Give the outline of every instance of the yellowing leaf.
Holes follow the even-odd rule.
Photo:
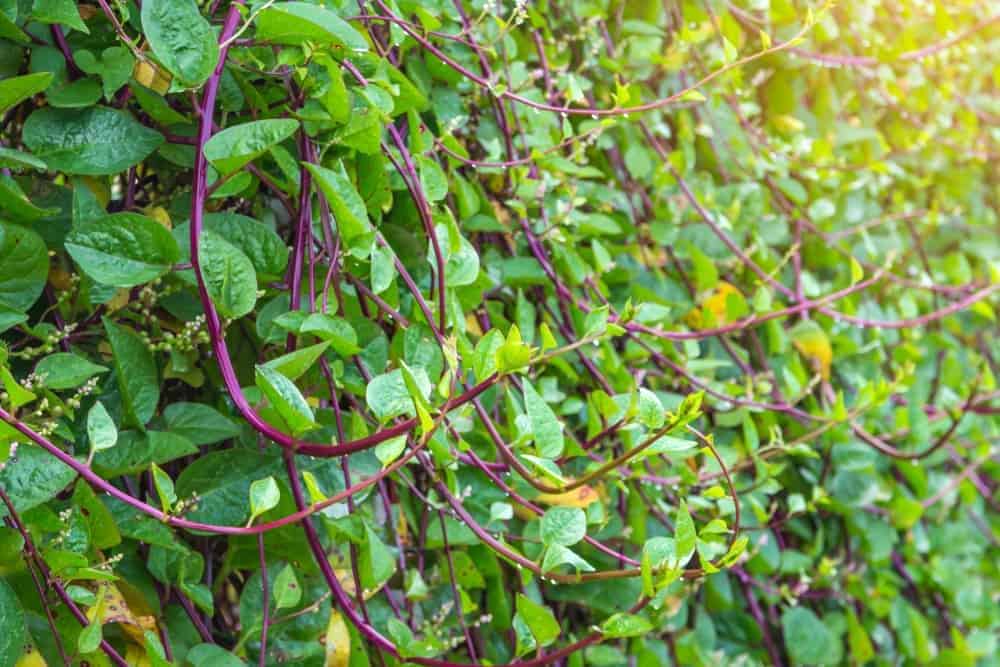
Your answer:
[[[135,80],[144,86],[162,95],[167,93],[170,87],[172,78],[170,74],[159,67],[151,61],[143,59],[137,59],[133,72],[133,76]]]
[[[34,646],[28,647],[16,663],[14,667],[47,667],[47,664],[44,658]]]
[[[131,293],[129,289],[125,288],[120,288],[115,294],[107,303],[106,307],[109,312],[115,312],[125,307],[131,300]]]
[[[347,667],[350,662],[351,646],[349,630],[341,613],[334,609],[331,613],[325,636],[325,667]]]
[[[696,329],[703,328],[705,324],[705,318],[703,312],[712,314],[714,321],[714,326],[721,326],[729,323],[727,301],[730,295],[743,296],[739,289],[726,281],[719,281],[715,288],[701,301],[701,308],[692,310],[686,315],[685,320],[689,326]]]
[[[55,289],[62,290],[66,290],[70,289],[72,285],[71,274],[63,269],[55,265],[51,265],[49,273],[49,282]]]
[[[805,124],[800,120],[794,116],[782,114],[772,118],[772,121],[778,130],[786,134],[795,134],[801,132],[805,129]]]
[[[348,569],[335,569],[334,571],[341,586],[350,597],[356,597],[356,588],[352,570]],[[378,593],[384,585],[384,582],[376,588],[372,590],[363,590],[363,599],[368,600]]]
[[[830,371],[833,358],[832,348],[825,331],[812,321],[802,321],[790,331],[793,344],[799,352],[813,367],[815,371],[819,373],[824,380],[828,380],[830,376]]]
[[[600,499],[598,492],[588,485],[584,485],[579,488],[568,492],[557,494],[540,494],[534,499],[540,503],[552,506],[572,507],[584,509],[592,503]]]
[[[145,650],[141,647],[134,644],[128,644],[126,647],[125,660],[127,664],[133,667],[151,667],[151,661]]]
[[[166,209],[161,206],[153,206],[155,207],[150,207],[145,210],[145,214],[158,222],[167,229],[172,229],[172,222],[169,214]]]

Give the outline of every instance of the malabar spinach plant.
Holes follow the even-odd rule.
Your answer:
[[[0,667],[46,665],[403,665],[996,665],[1000,630],[998,402],[1000,15],[988,1],[853,0],[834,6],[808,0],[312,0],[0,0]]]

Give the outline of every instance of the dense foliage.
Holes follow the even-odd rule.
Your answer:
[[[830,7],[805,0],[517,0],[255,0],[0,0],[0,665],[486,665],[1000,665],[998,388],[1000,17],[987,1],[854,0]]]

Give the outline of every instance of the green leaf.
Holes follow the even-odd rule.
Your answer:
[[[543,647],[548,646],[556,640],[560,633],[560,628],[558,623],[550,610],[546,607],[534,602],[520,592],[517,596],[516,614],[528,627],[538,646]]]
[[[665,415],[663,406],[656,394],[644,388],[640,388],[638,393],[637,410],[637,418],[642,425],[650,429],[658,429],[663,426],[665,419]]]
[[[864,276],[864,270],[856,258],[852,256],[850,259],[851,279],[851,284],[852,286],[862,280]]]
[[[35,302],[41,294],[45,286],[49,270],[49,258],[45,243],[35,231],[11,223],[0,222],[0,304],[21,311],[27,311]]]
[[[77,476],[74,470],[34,444],[22,443],[17,447],[16,454],[12,454],[0,471],[0,485],[11,499],[16,511],[21,514],[47,502],[72,483]],[[8,510],[4,504],[0,504],[0,518],[7,516]]]
[[[265,478],[253,481],[250,486],[249,491],[250,516],[248,524],[252,524],[256,518],[276,507],[280,501],[280,491],[276,481],[273,477],[269,476]]]
[[[398,436],[390,439],[378,444],[374,449],[374,453],[377,459],[386,467],[400,456],[405,448],[407,436]]]
[[[27,223],[58,213],[58,209],[44,209],[34,205],[21,190],[17,183],[11,177],[4,176],[0,178],[0,212],[6,212],[6,217],[16,222]]]
[[[210,297],[223,317],[236,319],[250,313],[256,305],[257,291],[257,280],[254,267],[249,258],[239,249],[212,232],[204,231],[200,237],[199,262],[201,273]]]
[[[222,175],[231,174],[265,153],[271,147],[282,142],[292,136],[299,127],[299,121],[292,119],[270,119],[250,122],[229,127],[215,134],[204,146],[204,155]]]
[[[77,640],[77,649],[80,653],[85,654],[92,653],[98,649],[103,639],[102,626],[99,619],[95,619],[89,623],[80,633]]]
[[[512,325],[502,345],[497,348],[495,354],[495,362],[496,370],[501,373],[511,373],[523,369],[531,359],[531,348],[523,342],[519,329],[516,325]]]
[[[693,556],[697,543],[697,536],[694,524],[687,507],[686,503],[682,501],[678,508],[675,523],[675,551],[679,564],[685,564]]]
[[[396,271],[394,263],[394,255],[390,249],[376,245],[372,248],[370,257],[371,265],[371,274],[370,276],[371,288],[374,294],[380,294],[389,288],[392,284],[396,276]]]
[[[8,526],[0,526],[0,562],[9,563],[13,563],[21,557],[21,553],[25,545],[25,541],[22,535],[15,529]]]
[[[129,82],[135,66],[135,58],[129,50],[121,45],[104,49],[100,54],[100,59],[89,51],[81,50],[76,52],[77,65],[85,72],[97,75],[101,78],[104,96],[108,101],[112,101],[116,92]]]
[[[334,13],[322,7],[304,2],[283,2],[271,6],[261,12],[256,22],[256,39],[277,44],[298,45],[308,41],[320,44],[332,44],[335,53],[343,57],[348,55],[345,50],[363,52],[368,50],[368,43],[357,30]]]
[[[114,447],[97,453],[94,458],[93,466],[104,476],[111,477],[139,472],[146,469],[150,463],[164,464],[182,457],[198,453],[197,447],[189,440],[181,435],[167,431],[149,431],[143,432],[128,430],[118,434],[118,442]]]
[[[24,44],[28,44],[30,40],[27,34],[22,31],[6,13],[0,10],[0,38],[7,39],[13,42]]]
[[[35,368],[35,375],[42,379],[42,384],[50,389],[57,390],[73,389],[83,384],[92,377],[99,374],[106,373],[109,369],[103,365],[95,364],[75,353],[59,352],[47,356],[40,360]]]
[[[853,610],[848,609],[847,614],[848,640],[848,644],[851,656],[858,664],[863,664],[871,660],[875,657],[875,653],[874,648],[866,630],[857,617]]]
[[[582,540],[586,535],[586,526],[587,522],[586,515],[581,508],[557,506],[549,509],[542,515],[540,530],[540,538],[544,544],[549,545],[571,546]]]
[[[279,474],[282,469],[279,458],[240,448],[212,452],[201,457],[183,470],[176,480],[177,493],[184,498],[196,495],[201,499],[197,506],[186,515],[189,519],[229,526],[245,525],[249,516],[248,496],[251,483],[268,476]]]
[[[169,431],[186,439],[195,445],[206,445],[237,437],[240,432],[239,426],[210,406],[199,403],[175,402],[167,406],[163,412],[163,417]]]
[[[367,256],[371,241],[372,232],[368,217],[367,208],[363,199],[350,179],[342,163],[338,163],[338,168],[334,170],[311,164],[305,164],[306,169],[311,173],[318,187],[328,201],[339,231],[343,240],[351,250],[356,251],[360,257]]]
[[[341,66],[335,59],[326,54],[317,54],[316,60],[324,65],[330,81],[320,100],[327,111],[334,120],[340,123],[346,122],[349,118],[351,97],[344,82]]]
[[[401,361],[401,366],[400,370],[408,393],[411,399],[419,420],[421,431],[423,433],[431,432],[434,428],[434,423],[430,415],[431,409],[424,392],[424,388],[417,379],[413,371],[406,363]]]
[[[87,432],[91,450],[95,452],[109,449],[115,446],[118,440],[118,432],[117,427],[102,403],[97,400],[88,412],[87,419]]]
[[[812,611],[804,607],[790,607],[782,614],[781,623],[786,647],[790,656],[796,663],[808,665],[831,664],[827,661],[833,652],[835,639],[825,623],[818,618]]]
[[[141,19],[143,32],[156,58],[180,81],[193,89],[205,82],[212,73],[219,59],[219,48],[215,31],[201,13],[194,0],[144,0],[141,6]]]
[[[45,90],[52,82],[54,75],[50,72],[39,72],[10,78],[0,81],[0,115],[25,100]]]
[[[47,168],[45,162],[27,153],[9,148],[0,146],[0,167],[5,167],[15,169],[33,169],[43,171]]]
[[[361,349],[358,345],[357,335],[351,324],[342,318],[322,313],[312,313],[304,320],[299,330],[303,334],[311,334],[328,343],[332,349],[345,359],[360,353]]]
[[[305,399],[293,382],[277,371],[264,365],[256,365],[256,383],[278,414],[284,423],[285,428],[293,435],[297,435],[316,427],[315,419],[312,411]]]
[[[678,101],[683,102],[702,102],[707,99],[704,94],[694,88],[682,94]]]
[[[214,644],[204,643],[195,646],[188,651],[185,657],[185,662],[190,664],[193,667],[246,667],[246,663],[241,660],[227,650]]]
[[[14,591],[5,579],[0,579],[0,667],[14,667],[24,651],[27,635],[25,617],[22,607]]]
[[[371,528],[366,526],[365,541],[362,547],[359,562],[360,577],[363,588],[367,590],[375,590],[395,573],[396,563],[392,553]]]
[[[550,459],[558,458],[562,453],[564,448],[563,427],[552,410],[527,379],[522,379],[522,385],[526,412],[528,416],[534,438],[535,446],[539,456]]]
[[[258,275],[279,276],[283,274],[287,265],[289,253],[287,245],[272,228],[253,218],[231,212],[207,213],[203,221],[204,230],[214,233],[243,252],[250,260]],[[186,222],[174,229],[174,237],[181,240],[182,247],[187,247],[190,234],[190,223]]]
[[[290,380],[294,381],[315,365],[330,344],[328,340],[317,344],[297,349],[265,363],[264,365],[279,372]]]
[[[89,35],[89,30],[81,17],[76,0],[35,0],[31,14],[33,20],[49,24],[64,25]]]
[[[170,513],[178,498],[176,494],[173,479],[154,462],[150,467],[155,488],[159,497],[162,509],[166,513]]]
[[[649,632],[653,629],[653,625],[646,617],[627,613],[617,613],[610,617],[601,624],[601,631],[605,638],[609,639],[641,636]]]
[[[704,253],[693,245],[690,250],[697,290],[702,291],[714,288],[719,283],[719,274],[714,262]]]
[[[302,589],[295,574],[294,568],[290,565],[286,565],[275,578],[273,586],[273,597],[276,610],[287,608],[292,608],[298,605],[302,596]]]
[[[100,283],[122,288],[131,287],[152,281],[168,272],[181,256],[178,245],[169,231],[155,220],[139,214],[124,212],[104,217],[75,226],[66,238],[66,249],[74,260],[91,278]]]
[[[84,109],[59,109],[48,107],[37,110],[25,121],[22,136],[25,145],[39,158],[46,162],[50,170],[62,171],[71,174],[99,176],[119,173],[141,162],[162,144],[164,139],[160,133],[142,126],[128,112],[97,106]]]
[[[115,371],[127,422],[142,430],[152,417],[159,402],[160,391],[157,367],[152,354],[146,345],[135,332],[128,328],[116,324],[107,318],[103,319],[105,331],[112,350]]]
[[[541,566],[542,572],[549,572],[564,564],[572,566],[577,572],[585,572],[594,571],[594,568],[588,562],[566,547],[556,544],[551,544],[546,549],[544,557]]]
[[[36,395],[32,392],[24,388],[16,379],[8,368],[0,366],[0,383],[7,394],[7,399],[10,403],[11,407],[16,409],[33,401],[36,399]]]
[[[74,506],[80,509],[80,513],[84,516],[89,533],[91,545],[97,549],[108,549],[121,543],[121,534],[113,516],[106,505],[100,500],[98,496],[88,483],[82,479],[77,480],[72,497],[72,502]]]
[[[422,156],[418,156],[415,161],[419,176],[427,200],[432,203],[444,199],[448,191],[448,179],[441,167],[436,160]]]
[[[366,388],[366,398],[368,406],[380,421],[385,422],[399,416],[405,415],[412,416],[416,415],[415,407],[401,370],[397,369],[390,372],[373,377]],[[425,398],[429,396],[431,391],[431,383],[425,371],[419,367],[412,370],[413,378],[419,391]]]

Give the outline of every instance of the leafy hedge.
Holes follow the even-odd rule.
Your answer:
[[[340,1],[0,0],[0,553],[0,665],[436,665],[999,664],[997,322],[1000,275],[998,152],[1000,17],[986,2],[850,2],[831,8],[800,0],[684,0],[679,2],[431,0]]]

